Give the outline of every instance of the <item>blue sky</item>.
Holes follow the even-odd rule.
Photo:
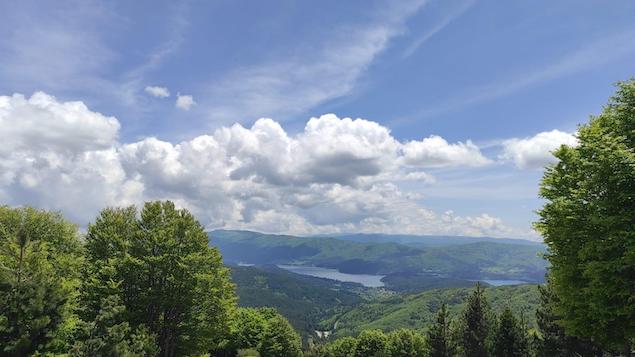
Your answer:
[[[138,203],[148,199],[171,199],[193,211],[208,228],[241,228],[301,234],[350,231],[511,236],[539,239],[530,227],[540,203],[537,192],[542,166],[550,162],[549,151],[561,144],[575,145],[576,126],[599,112],[614,89],[614,83],[634,76],[635,50],[634,1],[421,1],[379,1],[263,2],[229,1],[1,2],[0,11],[0,133],[11,143],[0,154],[0,200],[12,205],[29,204],[62,211],[82,226],[92,220],[100,206]]]

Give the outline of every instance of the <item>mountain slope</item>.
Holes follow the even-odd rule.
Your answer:
[[[219,247],[226,262],[243,262],[263,265],[270,264],[293,264],[312,265],[333,268],[349,273],[382,274],[408,273],[427,274],[433,276],[468,279],[515,279],[539,282],[544,278],[546,263],[538,254],[544,251],[543,245],[519,244],[511,244],[492,242],[480,242],[432,248],[415,248],[395,243],[362,243],[323,237],[299,237],[284,235],[271,235],[245,231],[215,231],[210,233],[210,244]]]

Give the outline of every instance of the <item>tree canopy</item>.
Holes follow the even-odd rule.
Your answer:
[[[620,347],[627,351],[631,342],[635,337],[635,203],[635,80],[619,83],[617,91],[600,115],[591,118],[588,124],[580,126],[577,134],[578,145],[574,147],[564,146],[553,152],[560,162],[547,168],[542,181],[540,194],[547,201],[539,213],[540,219],[536,226],[544,237],[549,249],[547,257],[551,264],[550,277],[554,292],[559,298],[554,308],[561,319],[560,323],[568,334],[592,339],[606,346]]]

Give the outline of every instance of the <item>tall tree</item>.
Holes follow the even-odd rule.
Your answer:
[[[599,116],[591,118],[589,123],[580,127],[578,131],[578,145],[574,147],[563,146],[553,153],[560,162],[547,168],[542,181],[540,195],[548,201],[539,212],[540,219],[536,226],[544,237],[549,249],[550,272],[553,288],[559,299],[556,309],[568,334],[590,338],[603,344],[620,348],[626,356],[631,354],[631,341],[635,338],[635,251],[635,80],[619,83],[617,92]]]
[[[74,319],[72,314],[76,301],[74,291],[79,284],[78,267],[81,262],[81,246],[78,239],[76,227],[62,218],[61,214],[37,210],[29,207],[13,209],[2,205],[0,211],[0,355],[23,356],[37,352],[48,352],[66,349]]]
[[[133,327],[144,325],[157,337],[161,356],[200,354],[217,347],[229,334],[231,312],[235,304],[234,288],[230,281],[228,271],[223,265],[218,249],[208,247],[208,238],[203,228],[186,209],[177,209],[171,201],[160,202],[146,202],[138,218],[135,207],[106,209],[101,212],[95,223],[89,226],[86,242],[88,265],[85,275],[83,297],[89,310],[85,317],[96,316],[95,309],[104,298],[114,294],[120,297],[126,312],[127,319]]]
[[[301,344],[301,340],[298,334],[293,329],[287,320],[278,314],[268,319],[259,350],[261,357],[297,357],[302,356]]]
[[[430,357],[449,357],[453,355],[450,332],[450,323],[447,309],[447,305],[443,303],[438,311],[435,324],[431,326],[427,334],[427,341]]]
[[[493,339],[493,355],[496,357],[521,357],[529,355],[529,343],[525,328],[521,324],[521,322],[517,319],[509,308],[506,308],[502,313],[499,319]]]
[[[479,282],[469,297],[459,323],[459,345],[462,355],[470,357],[485,357],[489,356],[490,344],[490,334],[491,326],[493,322],[492,313],[485,297],[483,289]]]

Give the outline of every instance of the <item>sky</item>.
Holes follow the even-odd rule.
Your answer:
[[[523,1],[454,0],[372,1],[59,1],[0,1],[0,204],[58,210],[83,228],[105,207],[139,205],[148,200],[169,199],[194,213],[206,229],[243,229],[304,235],[352,232],[510,237],[540,240],[532,225],[542,204],[537,191],[544,166],[556,162],[550,152],[561,145],[576,145],[576,127],[602,111],[617,82],[635,76],[635,2],[629,0]]]

